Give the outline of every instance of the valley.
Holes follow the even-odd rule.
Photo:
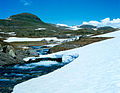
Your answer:
[[[57,25],[48,23],[44,23],[41,19],[36,16],[32,14],[26,13],[20,13],[22,14],[13,15],[6,19],[1,19],[0,22],[0,93],[10,93],[12,92],[15,85],[30,79],[45,75],[58,69],[72,62],[80,56],[76,53],[68,54],[61,53],[69,50],[74,49],[86,46],[93,43],[114,38],[115,37],[99,37],[99,35],[101,35],[119,30],[118,28],[108,27],[100,27],[89,25],[73,26]],[[37,57],[38,59],[43,58],[48,59],[42,61],[36,62]],[[56,59],[61,58],[62,62],[53,61],[54,57]],[[30,61],[27,60],[29,59]]]

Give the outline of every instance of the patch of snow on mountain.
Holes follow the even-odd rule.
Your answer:
[[[99,29],[96,28],[91,28],[96,31],[97,30]]]
[[[76,30],[83,29],[78,27],[78,26],[70,26],[70,28],[68,29],[72,30]]]
[[[57,26],[61,26],[68,27],[68,25],[64,24],[56,24]]]
[[[10,32],[4,33],[6,32],[0,32],[1,34],[5,34],[13,36],[17,35],[14,33],[16,32]]]
[[[68,27],[64,29],[74,30],[78,30],[83,28],[79,28],[78,26],[69,26],[65,24],[56,24],[57,27],[61,26],[66,27]]]
[[[37,30],[46,30],[46,28],[36,28],[38,29],[34,29]]]
[[[5,19],[7,20],[13,20],[9,17],[7,18]]]
[[[5,34],[5,32],[0,32],[1,34]]]

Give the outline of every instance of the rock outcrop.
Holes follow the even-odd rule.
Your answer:
[[[3,52],[0,52],[0,66],[6,65],[15,64],[16,63],[16,59],[15,59],[8,54]]]
[[[5,42],[0,41],[0,66],[7,65],[15,64],[24,63],[23,59],[26,55],[26,53],[24,51],[20,51],[16,50],[13,46],[8,43],[3,43]],[[22,55],[22,56],[21,57],[21,55]],[[29,55],[27,55],[27,56],[28,56]]]
[[[9,54],[11,57],[16,58],[15,49],[14,50],[13,46],[9,45],[5,45],[4,47],[3,45],[2,52]]]

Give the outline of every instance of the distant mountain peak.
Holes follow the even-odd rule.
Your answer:
[[[41,21],[40,18],[39,19],[36,15],[29,13],[19,13],[21,14],[17,14],[9,17],[8,19],[18,20],[25,19],[35,19]]]
[[[82,25],[79,27],[87,29],[90,28],[88,29],[93,28],[97,28],[97,26],[89,25]]]
[[[21,13],[19,14],[13,15],[9,17],[4,20],[1,20],[0,18],[0,25],[5,26],[30,26],[43,25],[48,25],[44,23],[40,18],[33,14],[29,13]]]

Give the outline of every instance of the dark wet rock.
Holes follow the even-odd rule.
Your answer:
[[[16,58],[17,64],[21,64],[25,63],[23,60],[23,58],[30,56],[32,56],[27,52],[29,51],[20,50],[16,50]]]
[[[16,60],[8,54],[3,52],[0,52],[0,65],[2,65],[15,64],[16,62]]]
[[[5,65],[9,65],[16,64],[24,63],[23,58],[28,56],[28,55],[25,51],[21,50],[14,50],[16,49],[12,46],[8,44],[4,44],[3,42],[0,42],[0,46],[1,44],[0,49],[0,64],[1,66]]]
[[[47,57],[45,58],[39,58],[33,59],[35,60],[30,59],[26,62],[30,63],[34,62],[47,61],[56,61],[60,63],[62,63],[62,57],[60,58],[53,58]]]

